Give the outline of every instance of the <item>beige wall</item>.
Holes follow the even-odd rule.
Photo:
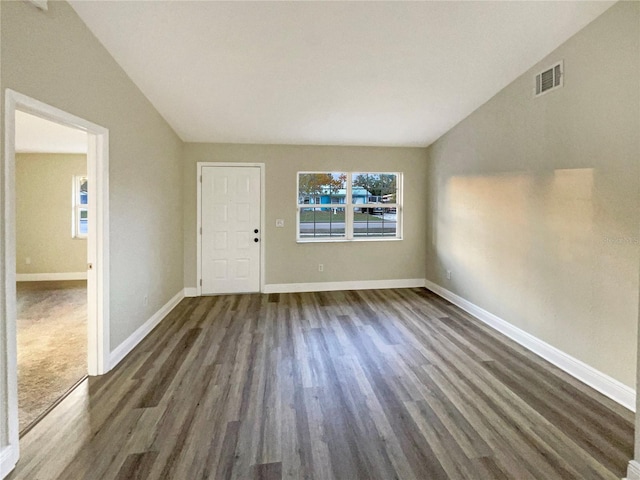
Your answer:
[[[109,129],[110,245],[110,341],[112,351],[183,287],[182,180],[182,142],[66,2],[49,2],[49,11],[43,12],[24,2],[3,2],[1,30],[2,40],[2,89],[10,88]],[[148,306],[142,305],[145,294],[149,296]]]
[[[16,269],[18,274],[41,273],[85,272],[87,263],[87,240],[72,238],[72,185],[74,176],[86,176],[87,160],[84,154],[65,154],[24,153],[16,155],[15,173],[16,179]],[[31,261],[30,265],[26,263],[27,256]]]
[[[185,287],[196,287],[196,162],[233,162],[264,163],[266,171],[266,234],[264,238],[266,253],[266,284],[271,284],[424,278],[425,250],[426,157],[424,148],[386,148],[206,144],[185,144],[184,184]],[[296,244],[296,173],[306,171],[400,171],[404,173],[404,237],[403,241],[357,242]],[[278,217],[285,220],[285,228],[275,228],[275,221]],[[318,272],[318,263],[324,263],[324,272]]]
[[[623,1],[609,10],[429,147],[430,232],[428,239],[427,278],[631,387],[635,387],[636,341],[638,310],[640,127],[640,3]],[[565,87],[533,99],[533,74],[563,58],[565,69]],[[447,280],[446,270],[452,271],[452,280]]]

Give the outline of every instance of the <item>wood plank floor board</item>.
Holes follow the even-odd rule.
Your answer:
[[[535,417],[528,405],[510,391],[497,382],[481,369],[477,369],[473,372],[468,369],[467,364],[463,361],[455,361],[454,358],[460,358],[464,353],[453,345],[445,341],[442,346],[446,349],[441,368],[450,377],[455,376],[469,388],[474,393],[474,397],[483,400],[490,410],[505,418],[511,418],[515,415],[521,415],[523,419],[518,426],[519,436],[518,440],[522,440],[530,449],[533,455],[547,455],[549,465],[559,472],[555,474],[561,478],[577,478],[573,473],[564,471],[564,467],[554,458],[555,451],[546,451],[546,447],[532,431],[533,424],[544,419]]]
[[[632,455],[633,432],[628,430],[628,424],[617,415],[607,415],[597,409],[597,402],[588,397],[582,396],[575,388],[560,381],[557,377],[546,375],[543,369],[507,352],[494,350],[495,346],[488,342],[484,346],[492,351],[492,355],[499,361],[482,363],[486,369],[499,378],[500,382],[516,393],[519,397],[556,425],[562,426],[563,431],[568,434],[584,448],[599,456],[603,463],[612,465],[619,464]],[[570,403],[573,405],[570,410],[562,407]],[[544,392],[544,399],[539,393]],[[600,439],[594,444],[593,439]]]
[[[613,405],[612,401],[599,395],[597,399],[589,395],[579,395],[583,391],[587,391],[592,394],[592,390],[582,384],[576,384],[575,381],[567,382],[566,374],[561,371],[559,376],[548,374],[552,372],[559,372],[556,368],[547,364],[540,364],[539,357],[532,357],[536,361],[532,362],[530,352],[522,352],[515,348],[503,348],[493,340],[489,333],[475,325],[457,318],[452,318],[449,325],[468,338],[489,354],[492,358],[501,359],[506,362],[514,369],[522,369],[524,374],[530,381],[534,379],[546,385],[550,393],[558,394],[563,393],[568,397],[574,397],[574,402],[584,408],[585,413],[590,414],[594,421],[601,417],[593,413],[598,411],[598,404],[604,402],[609,408]],[[605,423],[615,422],[625,430],[624,416],[614,415]]]
[[[349,317],[344,316],[343,326],[351,340],[368,379],[372,385],[387,416],[391,419],[391,424],[395,434],[398,438],[415,474],[420,478],[448,478],[440,462],[424,437],[418,433],[417,427],[404,406],[402,402],[410,399],[409,394],[394,381],[393,377],[383,375],[377,350],[371,341],[366,336],[361,334],[356,324],[350,321]]]
[[[455,380],[455,375],[450,376],[445,374],[436,366],[428,367],[429,378],[443,391],[447,392],[446,397],[454,405],[481,436],[491,449],[493,456],[504,464],[513,479],[536,480],[543,477],[541,472],[545,467],[531,471],[525,459],[529,453],[520,439],[514,438],[514,431],[502,417],[493,413],[483,401],[471,396],[471,392]],[[554,475],[547,478],[556,478]]]
[[[480,457],[473,460],[473,464],[476,469],[477,474],[477,478],[492,480],[508,480],[509,476],[505,473],[506,469],[500,465],[496,459],[492,457]]]
[[[319,386],[312,388],[304,388],[305,402],[307,406],[307,410],[310,440],[312,446],[312,450],[311,454],[314,461],[314,473],[313,478],[320,480],[329,480],[333,478],[329,449],[327,441],[328,436],[325,430],[321,406],[322,390]]]
[[[345,414],[345,421],[350,421],[350,426],[355,432],[355,442],[360,438],[366,438],[371,440],[365,444],[358,442],[358,446],[369,473],[369,478],[395,478],[395,471],[383,441],[377,429],[367,404],[365,396],[359,385],[365,382],[363,371],[357,371],[354,367],[353,357],[344,356],[340,357],[331,357],[331,364],[329,368],[332,381],[330,385],[330,390],[342,403],[339,410]],[[322,338],[322,332],[317,332],[320,340],[327,340]],[[361,381],[346,381],[360,377]],[[324,355],[327,359],[328,348]]]
[[[486,418],[492,419],[492,423],[501,427],[496,431],[503,439],[506,444],[518,447],[517,452],[520,459],[532,474],[546,478],[578,479],[583,478],[594,478],[591,469],[587,470],[588,475],[580,476],[575,471],[567,470],[558,455],[568,447],[564,443],[556,442],[556,450],[544,443],[535,432],[536,422],[544,422],[548,429],[554,427],[543,418],[537,415],[522,402],[514,405],[513,401],[517,399],[507,390],[500,389],[491,382],[484,382],[478,378],[461,375],[454,364],[435,367],[440,370],[441,376],[446,378],[457,384],[465,396],[471,395],[476,406],[480,408]],[[605,469],[601,468],[602,478],[607,478]],[[582,468],[583,464],[577,464],[574,468]],[[519,422],[514,422],[513,418],[520,418]]]
[[[272,462],[274,463],[260,464],[255,466],[253,479],[257,480],[280,480],[282,477],[282,462]]]
[[[579,392],[575,400],[580,402],[587,401],[595,402],[606,407],[606,411],[613,411],[621,419],[628,417],[629,412],[626,408],[607,397],[603,396],[593,389],[567,374],[563,371],[545,361],[534,353],[511,341],[503,342],[504,336],[490,327],[478,321],[470,314],[456,307],[446,300],[430,291],[425,289],[415,289],[414,291],[428,301],[436,303],[448,312],[453,312],[450,318],[466,327],[471,333],[470,338],[475,338],[477,333],[492,339],[496,346],[501,347],[509,355],[513,355],[514,359],[522,358],[524,362],[543,371],[550,381],[554,379],[558,382],[560,388],[568,388]],[[599,411],[599,407],[594,407],[595,411]]]
[[[415,402],[407,402],[407,408],[418,427],[438,457],[449,478],[472,479],[476,479],[478,474],[472,463],[470,458],[466,455],[464,450],[458,443],[453,435],[441,421],[426,402],[420,401]]]
[[[154,463],[155,459],[157,456],[157,452],[145,452],[143,453],[132,454],[128,455],[124,463],[117,474],[116,480],[145,480],[148,476],[151,467]]]
[[[621,478],[633,449],[633,415],[442,299],[422,288],[367,291],[229,295],[185,299],[110,374],[85,381],[22,439],[22,458],[9,480],[236,479],[353,479],[588,480]]]

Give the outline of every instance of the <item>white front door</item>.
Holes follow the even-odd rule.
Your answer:
[[[231,167],[203,166],[202,171],[201,204],[201,256],[202,294],[260,292],[260,249],[261,235],[260,227],[261,176],[259,167]]]

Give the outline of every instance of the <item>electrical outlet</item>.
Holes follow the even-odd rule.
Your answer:
[[[447,270],[447,279],[451,280],[450,279],[452,278],[452,274],[451,270]]]
[[[25,264],[30,265],[31,263],[31,259],[30,257],[26,257],[25,260]]]
[[[324,270],[324,265],[322,264],[318,264],[318,270],[319,272],[323,272]]]
[[[281,228],[284,227],[284,219],[276,219],[275,224],[275,225],[277,228]]]

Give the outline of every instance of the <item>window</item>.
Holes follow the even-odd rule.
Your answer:
[[[298,172],[297,227],[297,241],[367,240],[401,239],[401,173],[359,172]]]
[[[88,201],[87,176],[73,176],[73,200],[72,223],[72,238],[87,238],[88,228]]]

